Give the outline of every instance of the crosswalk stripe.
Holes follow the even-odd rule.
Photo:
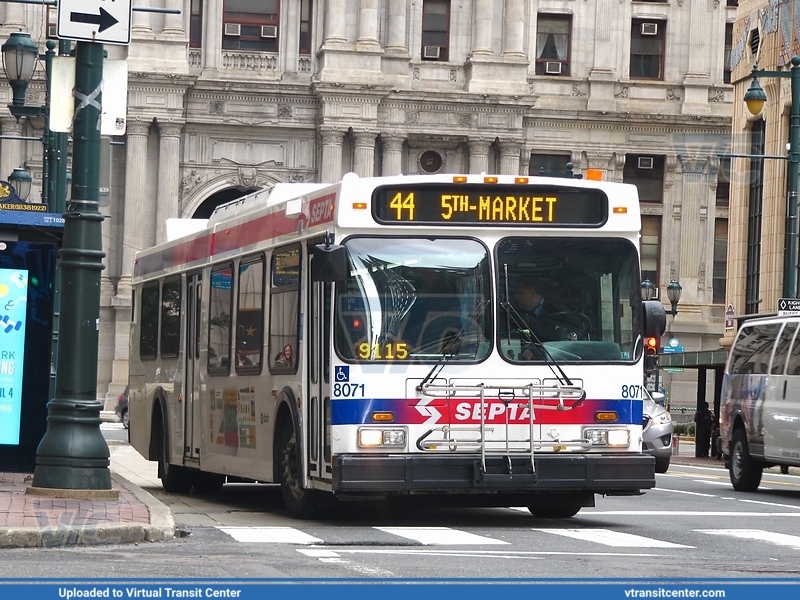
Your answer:
[[[423,527],[419,528],[407,527],[376,527],[373,528],[394,535],[414,540],[424,545],[494,545],[509,544],[507,542],[474,534],[445,527]]]
[[[311,544],[320,543],[324,540],[322,540],[290,527],[216,527],[220,530],[229,535],[239,542],[250,543],[276,543],[299,544]]]
[[[625,533],[612,531],[607,529],[532,529],[536,531],[573,538],[578,540],[603,544],[609,546],[617,547],[666,548],[695,548],[692,546],[688,546]]]
[[[777,545],[791,547],[796,549],[800,549],[800,537],[786,534],[769,532],[768,531],[753,529],[719,529],[715,530],[695,530],[696,532],[711,535],[726,536],[755,541],[761,541]]]

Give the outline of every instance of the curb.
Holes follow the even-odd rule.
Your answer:
[[[89,525],[81,527],[52,527],[36,528],[32,527],[0,528],[0,548],[52,548],[75,546],[166,541],[174,537],[175,529],[174,520],[168,507],[151,495],[117,473],[112,472],[111,477],[121,486],[129,491],[148,508],[150,516],[150,524],[126,523],[109,523],[101,525]]]

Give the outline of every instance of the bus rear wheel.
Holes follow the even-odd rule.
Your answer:
[[[299,519],[311,519],[317,514],[317,500],[315,491],[301,487],[300,478],[296,435],[295,430],[291,422],[288,420],[282,431],[280,449],[281,462],[280,479],[281,490],[284,503],[287,509],[292,516]]]
[[[756,491],[760,483],[763,470],[763,466],[750,455],[746,434],[744,429],[740,427],[735,430],[732,437],[731,446],[730,465],[729,470],[731,482],[735,490],[739,491],[748,492]]]

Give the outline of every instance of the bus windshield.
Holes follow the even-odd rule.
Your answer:
[[[641,352],[640,334],[641,304],[637,250],[631,242],[621,239],[514,237],[501,240],[496,249],[496,266],[499,284],[498,347],[503,358],[512,363],[536,361],[578,362],[585,361],[635,361]]]
[[[350,273],[345,282],[337,287],[335,343],[337,351],[343,359],[355,361],[438,361],[443,355],[455,360],[480,361],[489,354],[491,343],[491,284],[488,252],[485,246],[473,239],[436,238],[385,238],[354,237],[345,242],[349,257]]]

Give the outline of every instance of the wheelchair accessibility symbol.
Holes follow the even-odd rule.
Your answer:
[[[337,366],[335,373],[335,378],[336,382],[349,382],[349,366]]]

